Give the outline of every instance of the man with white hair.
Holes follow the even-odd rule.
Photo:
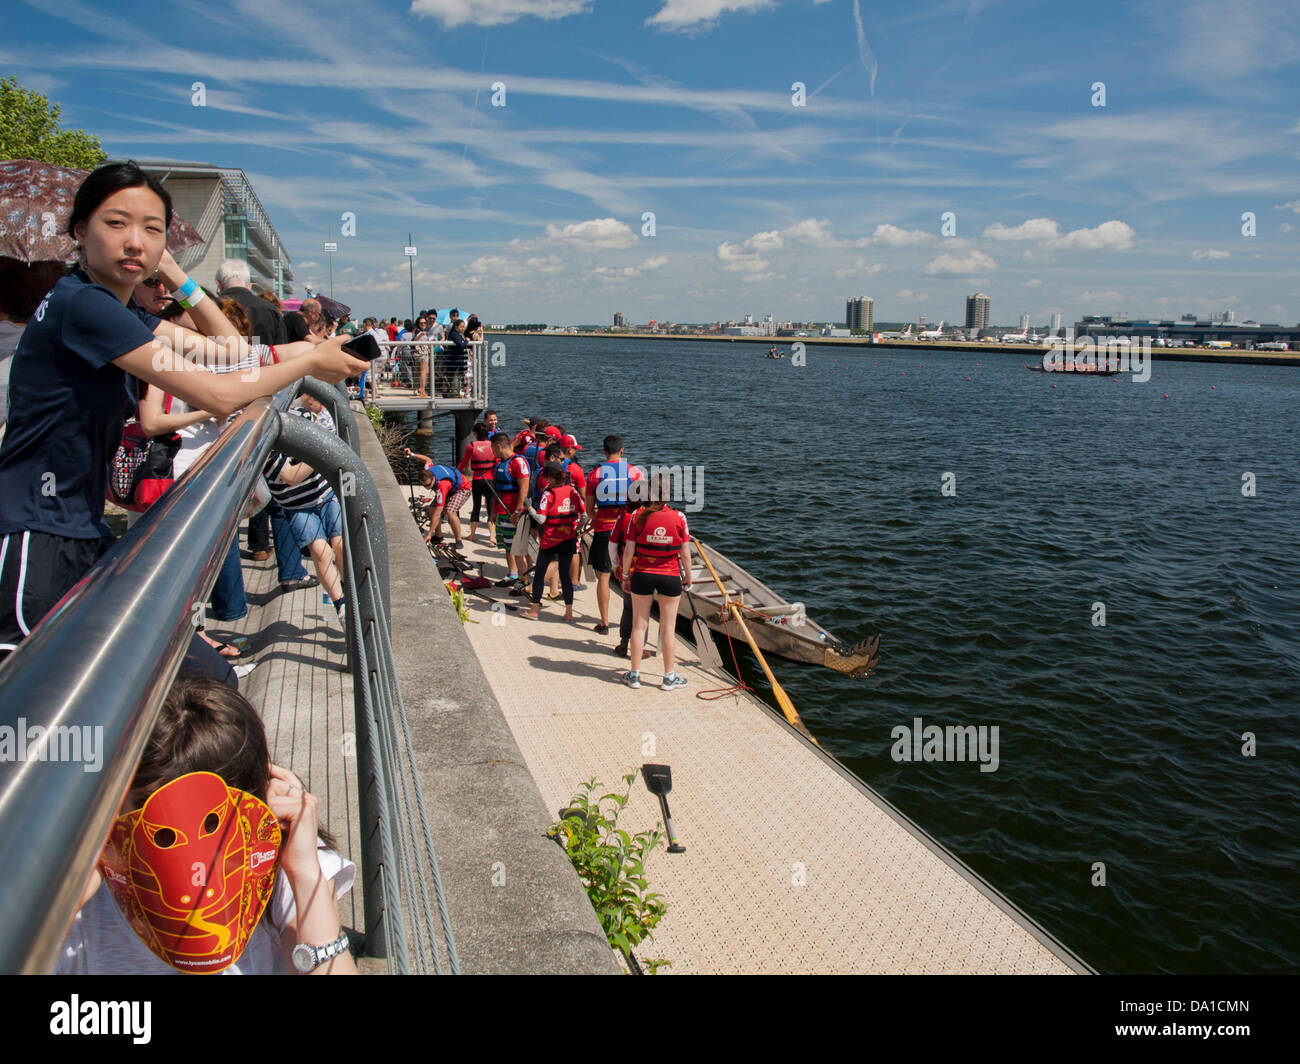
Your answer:
[[[218,268],[216,275],[217,286],[221,297],[235,299],[248,313],[255,341],[270,345],[283,344],[287,342],[283,320],[270,303],[253,294],[250,288],[250,271],[246,262],[236,259],[226,259]]]

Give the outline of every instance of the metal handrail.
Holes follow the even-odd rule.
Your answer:
[[[101,764],[92,772],[80,761],[7,761],[0,763],[0,972],[50,972],[92,869],[192,636],[194,615],[208,597],[250,495],[272,448],[305,461],[332,482],[344,512],[347,637],[357,719],[362,865],[369,955],[390,957],[390,971],[423,970],[408,963],[402,883],[428,871],[442,918],[444,950],[459,968],[426,822],[427,860],[404,860],[389,841],[396,831],[410,833],[385,797],[412,769],[399,763],[404,753],[392,724],[405,728],[404,713],[394,717],[391,695],[375,707],[371,690],[398,690],[388,639],[388,545],[376,488],[359,457],[355,421],[339,390],[308,377],[302,387],[330,407],[342,434],[338,439],[304,418],[284,414],[293,390],[252,402],[176,483],[69,593],[0,667],[0,698],[6,719],[21,706],[25,727],[41,726],[49,742],[56,728],[89,728],[100,737]],[[361,546],[363,580],[355,575],[352,545]],[[428,923],[427,896],[418,914]],[[379,652],[366,654],[366,641]]]

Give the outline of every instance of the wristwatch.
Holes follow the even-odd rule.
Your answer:
[[[295,946],[292,951],[292,962],[299,973],[307,974],[333,957],[342,954],[348,947],[348,938],[345,931],[335,940],[323,946],[314,946],[301,943]]]

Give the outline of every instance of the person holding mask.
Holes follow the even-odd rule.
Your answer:
[[[342,338],[317,346],[305,343],[253,350],[165,250],[166,232],[172,216],[171,197],[156,179],[131,162],[104,165],[86,177],[75,197],[66,228],[79,245],[79,266],[49,291],[20,340],[11,365],[8,431],[0,448],[0,651],[12,650],[115,542],[103,516],[109,471],[127,417],[139,401],[138,380],[152,384],[198,409],[223,418],[259,397],[275,393],[308,374],[333,384],[368,366],[342,350]],[[158,275],[188,310],[200,333],[160,319],[135,305],[131,294],[142,277]],[[238,360],[255,354],[261,364],[254,373],[211,374],[201,363],[221,363],[232,347]]]

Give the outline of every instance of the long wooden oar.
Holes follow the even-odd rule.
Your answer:
[[[729,593],[718,576],[698,539],[693,539],[695,546],[719,589],[727,608],[738,623],[773,690],[779,707],[788,722],[816,744],[817,740],[811,734],[801,720],[792,702],[773,674],[742,615],[739,605],[731,601]]]

